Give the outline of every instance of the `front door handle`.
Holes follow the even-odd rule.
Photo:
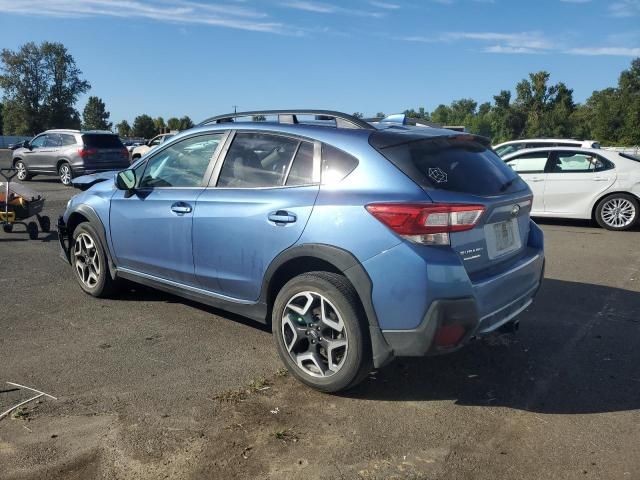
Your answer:
[[[544,178],[542,177],[535,177],[531,178],[531,181],[534,182],[540,182],[544,180]]]
[[[183,215],[192,212],[192,208],[191,205],[185,202],[175,202],[171,207],[171,211],[179,215]]]
[[[277,224],[282,224],[295,223],[297,219],[296,215],[291,212],[289,212],[282,210],[278,210],[278,211],[270,213],[268,216],[269,221],[273,222]]]
[[[593,180],[596,181],[606,181],[610,180],[606,177],[602,177],[596,176],[598,177],[593,177]]]

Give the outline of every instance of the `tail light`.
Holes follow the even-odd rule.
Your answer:
[[[78,153],[80,156],[80,157],[84,158],[89,155],[92,155],[97,153],[97,151],[96,149],[92,149],[85,147],[81,147],[83,148],[78,149]]]
[[[430,245],[450,245],[449,233],[470,230],[476,226],[485,209],[482,205],[451,204],[437,203],[426,204],[422,203],[411,204],[396,203],[378,203],[366,205],[366,209],[377,219],[399,235],[415,243]]]
[[[123,148],[122,150],[122,154],[124,158],[129,159],[129,152],[127,148]]]

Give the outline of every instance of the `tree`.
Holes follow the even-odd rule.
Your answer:
[[[82,73],[77,67],[73,58],[61,43],[42,42],[39,46],[30,41],[15,52],[4,48],[0,54],[1,67],[0,86],[4,91],[5,117],[5,133],[24,135],[34,134],[46,129],[55,127],[64,128],[80,127],[80,117],[74,106],[79,96],[89,90],[91,84],[81,78]]]
[[[360,119],[361,119],[365,116],[360,112],[355,112],[351,115],[354,117]]]
[[[382,118],[386,117],[385,113],[383,112],[377,112],[375,116],[375,118]]]
[[[172,117],[167,120],[167,124],[168,128],[172,131],[176,130],[180,130],[180,119],[179,119],[175,117]]]
[[[446,125],[450,124],[449,119],[451,115],[451,108],[441,103],[434,111],[431,115],[431,120],[436,123],[442,125]]]
[[[132,130],[133,136],[138,137],[146,138],[150,138],[154,136],[158,133],[155,127],[153,119],[149,115],[144,114],[137,116],[134,120]]]
[[[405,110],[404,113],[406,117],[419,119],[428,120],[430,119],[429,114],[424,107],[419,107],[417,111],[413,109]]]
[[[3,135],[3,105],[4,104],[0,103],[0,135]]]
[[[129,137],[131,134],[131,128],[129,124],[126,120],[123,120],[116,125],[116,129],[117,131],[119,136],[124,137]]]
[[[163,117],[160,116],[154,119],[154,123],[155,127],[158,132],[166,128],[166,125],[164,120]]]
[[[194,124],[190,117],[185,115],[186,116],[181,117],[180,120],[179,130],[185,130],[194,127]]]
[[[106,109],[105,103],[98,97],[94,96],[90,96],[83,112],[83,121],[82,128],[90,130],[110,130],[112,126],[112,122],[109,122],[110,113]]]

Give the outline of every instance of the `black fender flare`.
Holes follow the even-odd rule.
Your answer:
[[[101,220],[93,208],[85,204],[78,205],[69,215],[67,219],[71,219],[74,214],[79,214],[86,218],[95,229],[98,235],[106,256],[111,277],[115,280],[116,276],[116,266],[111,254],[107,240],[106,234],[106,230]],[[77,225],[71,225],[67,224],[66,232],[68,236],[69,246],[71,241],[72,229]]]
[[[325,244],[302,244],[283,251],[271,262],[265,274],[260,297],[261,302],[268,303],[268,297],[271,281],[279,268],[291,260],[302,257],[312,257],[326,262],[332,265],[346,276],[354,288],[360,300],[367,318],[372,347],[374,366],[379,369],[393,359],[393,351],[386,342],[382,334],[372,301],[372,283],[370,278],[363,266],[353,254],[341,248]]]

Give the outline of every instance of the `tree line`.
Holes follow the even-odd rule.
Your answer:
[[[516,85],[514,99],[511,91],[503,90],[493,97],[493,102],[479,103],[469,98],[458,99],[448,105],[440,104],[430,113],[423,107],[404,111],[409,116],[440,124],[465,126],[469,131],[491,138],[494,143],[521,138],[558,137],[596,140],[605,145],[640,146],[640,58],[632,60],[630,68],[621,72],[617,86],[594,92],[583,104],[575,103],[572,90],[562,82],[550,84],[550,73],[543,71],[531,74]],[[38,45],[30,41],[15,52],[4,48],[0,54],[0,87],[4,91],[0,108],[0,135],[33,135],[50,128],[111,129],[110,115],[103,100],[96,96],[90,96],[81,117],[75,106],[79,96],[89,91],[91,84],[84,79],[72,56],[61,43],[44,42]],[[119,135],[148,138],[164,130],[184,130],[195,125],[188,116],[167,119],[142,114],[134,118],[132,125],[124,119],[114,126]],[[381,111],[376,116],[385,116]]]
[[[82,73],[72,56],[62,43],[43,42],[39,45],[30,41],[15,52],[4,48],[0,54],[0,87],[3,91],[3,97],[0,106],[0,135],[31,136],[51,128],[111,130],[113,125],[110,119],[110,114],[103,100],[96,96],[90,96],[81,114],[74,108],[79,96],[89,91],[91,87],[90,83],[82,77]],[[193,121],[187,116],[170,118],[166,121],[161,117],[153,118],[145,113],[136,117],[131,126],[125,119],[114,126],[120,136],[149,138],[166,129],[173,130],[183,130],[194,126]]]
[[[409,117],[422,119],[446,126],[465,126],[470,132],[491,138],[494,144],[514,139],[547,137],[589,139],[597,140],[604,145],[640,146],[640,58],[632,60],[630,68],[620,74],[617,86],[593,92],[584,104],[575,103],[572,90],[563,83],[550,84],[550,73],[543,71],[531,74],[516,85],[514,100],[511,91],[503,90],[493,97],[493,102],[478,103],[472,99],[455,100],[449,105],[441,104],[431,113],[422,108],[410,109],[403,112]],[[381,111],[376,116],[385,116]]]

